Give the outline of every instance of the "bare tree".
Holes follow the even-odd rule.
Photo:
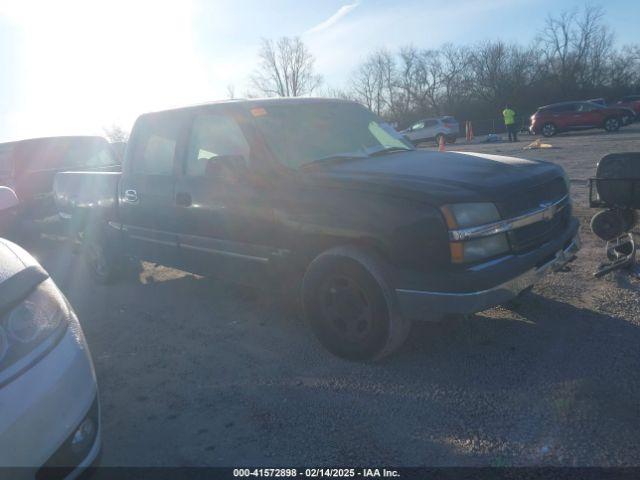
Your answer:
[[[355,98],[354,94],[351,92],[342,88],[334,87],[330,86],[326,86],[320,90],[320,96],[328,98],[332,98],[346,100],[354,100]]]
[[[355,98],[369,109],[381,115],[383,105],[380,100],[382,95],[381,92],[382,88],[380,84],[381,80],[376,69],[374,62],[366,61],[359,66],[352,75],[351,82]]]
[[[227,92],[227,98],[230,99],[235,99],[235,88],[234,84],[228,84],[226,88]]]
[[[401,49],[400,55],[401,61],[402,78],[399,82],[408,98],[412,110],[417,110],[421,113],[425,113],[429,111],[436,113],[440,113],[439,95],[442,82],[442,66],[439,52],[432,50],[425,50],[419,51],[411,47]]]
[[[613,45],[613,35],[603,22],[604,14],[602,7],[593,5],[585,5],[581,12],[575,9],[563,11],[557,16],[548,16],[544,28],[538,37],[538,43],[542,50],[550,74],[555,77],[560,87],[562,94],[566,95],[573,91],[587,87],[592,87],[602,82],[603,77],[606,73],[606,63]]]
[[[472,55],[470,49],[462,46],[457,47],[451,44],[446,44],[442,46],[440,54],[441,74],[441,82],[442,97],[440,101],[442,110],[452,111],[458,105],[466,102],[470,95],[473,81],[470,68],[472,63]]]
[[[380,50],[371,54],[355,71],[352,76],[351,81],[354,97],[373,111],[380,115],[384,114],[393,115],[397,92],[397,76],[395,59],[391,53],[385,50]]]
[[[316,74],[314,70],[315,59],[299,37],[282,37],[275,42],[269,39],[263,39],[259,54],[259,65],[250,78],[250,83],[255,90],[265,96],[295,97],[307,95],[313,92],[322,82],[321,76]]]
[[[120,125],[113,124],[109,127],[104,127],[103,129],[105,138],[111,143],[122,142],[127,142],[129,137],[129,131],[124,130]]]

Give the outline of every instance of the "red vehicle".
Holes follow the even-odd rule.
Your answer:
[[[598,128],[602,128],[610,132],[616,131],[622,126],[628,123],[628,117],[632,114],[629,109],[622,107],[609,107],[587,101],[574,101],[572,102],[564,102],[541,107],[532,115],[530,130],[532,134],[540,134],[549,137],[561,132]]]
[[[636,117],[640,116],[640,95],[630,95],[624,97],[616,103],[616,107],[625,107],[633,110],[636,115]]]

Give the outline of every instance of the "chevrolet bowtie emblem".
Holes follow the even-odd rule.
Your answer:
[[[552,219],[555,213],[555,208],[550,208],[553,204],[553,202],[544,202],[539,204],[540,208],[543,209],[542,215],[544,220],[548,220]]]

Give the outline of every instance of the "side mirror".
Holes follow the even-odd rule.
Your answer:
[[[17,196],[14,191],[10,188],[6,187],[0,187],[0,211],[7,210],[16,207],[19,203]]]

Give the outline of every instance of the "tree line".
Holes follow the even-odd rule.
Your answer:
[[[529,46],[497,40],[470,45],[445,44],[433,50],[407,45],[394,52],[384,49],[374,51],[356,67],[344,88],[322,87],[322,77],[314,71],[314,58],[301,39],[284,37],[276,41],[264,40],[259,53],[259,64],[250,79],[251,94],[263,96],[301,96],[315,94],[356,100],[383,117],[401,127],[407,126],[417,119],[429,116],[453,115],[460,120],[484,121],[497,118],[506,103],[511,104],[523,122],[541,105],[562,101],[597,98],[614,99],[627,94],[640,92],[640,45],[616,47],[613,33],[604,21],[605,12],[600,6],[587,6],[580,9],[569,10],[547,17],[543,26]]]

